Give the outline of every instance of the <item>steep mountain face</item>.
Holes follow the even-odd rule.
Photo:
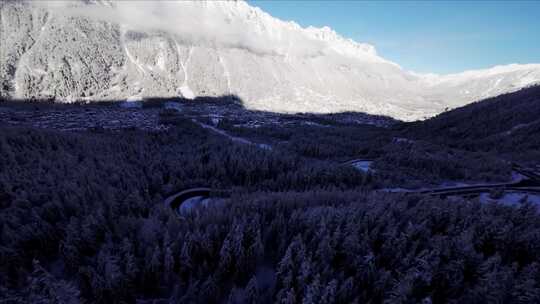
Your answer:
[[[421,119],[481,98],[493,96],[540,82],[540,65],[514,65],[444,76],[415,74],[404,70],[396,64],[380,57],[372,46],[343,38],[328,28],[303,28],[292,22],[281,21],[244,2],[194,2],[88,1],[57,3],[11,1],[0,3],[0,95],[14,98],[51,97],[64,101],[116,99],[141,99],[145,97],[164,97],[181,96],[187,98],[237,94],[248,108],[281,112],[309,112],[322,113],[352,111],[386,115],[405,120]]]

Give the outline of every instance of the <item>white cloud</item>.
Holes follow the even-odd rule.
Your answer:
[[[258,54],[311,57],[320,55],[328,51],[328,45],[323,41],[309,38],[298,25],[277,20],[258,9],[254,8],[243,2],[203,1],[114,1],[112,6],[108,5],[75,5],[69,1],[49,1],[40,3],[56,13],[81,16],[121,24],[128,29],[138,31],[163,31],[177,35],[181,40],[191,43],[210,46],[247,49]],[[265,22],[281,23],[279,27],[269,26]]]

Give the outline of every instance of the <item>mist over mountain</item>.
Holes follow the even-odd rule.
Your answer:
[[[0,46],[0,93],[3,97],[24,98],[55,98],[61,101],[117,99],[137,100],[147,97],[181,97],[238,95],[247,108],[285,113],[290,112],[326,113],[352,111],[386,115],[405,120],[421,119],[477,100],[516,90],[540,82],[540,64],[498,66],[494,68],[449,75],[419,74],[404,70],[397,64],[380,57],[373,46],[344,38],[329,28],[303,28],[293,22],[282,21],[243,1],[227,2],[218,1],[198,2],[132,2],[124,1],[36,2],[10,1],[0,3],[0,34],[3,42]]]

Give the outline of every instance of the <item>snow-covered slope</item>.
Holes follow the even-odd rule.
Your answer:
[[[18,98],[41,97],[55,97],[60,100],[141,99],[145,97],[199,96],[238,95],[248,108],[282,112],[321,112],[360,111],[375,114],[382,114],[405,120],[420,119],[475,100],[514,90],[540,82],[540,65],[512,65],[451,75],[420,75],[403,70],[400,66],[377,55],[374,47],[343,38],[328,28],[302,28],[294,22],[281,21],[242,1],[233,2],[211,1],[206,2],[170,1],[159,2],[88,0],[77,2],[0,2],[0,94]]]

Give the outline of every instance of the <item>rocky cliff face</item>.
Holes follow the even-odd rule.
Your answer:
[[[540,81],[540,65],[514,65],[444,76],[414,74],[377,55],[374,47],[343,38],[328,28],[303,28],[292,22],[281,21],[244,2],[165,2],[158,4],[151,2],[129,2],[89,1],[57,3],[9,1],[0,3],[0,95],[17,98],[50,97],[62,101],[117,99],[141,99],[145,97],[200,96],[238,95],[249,108],[281,112],[315,112],[319,113],[355,111],[386,115],[406,120],[419,119],[479,99],[518,89]]]

